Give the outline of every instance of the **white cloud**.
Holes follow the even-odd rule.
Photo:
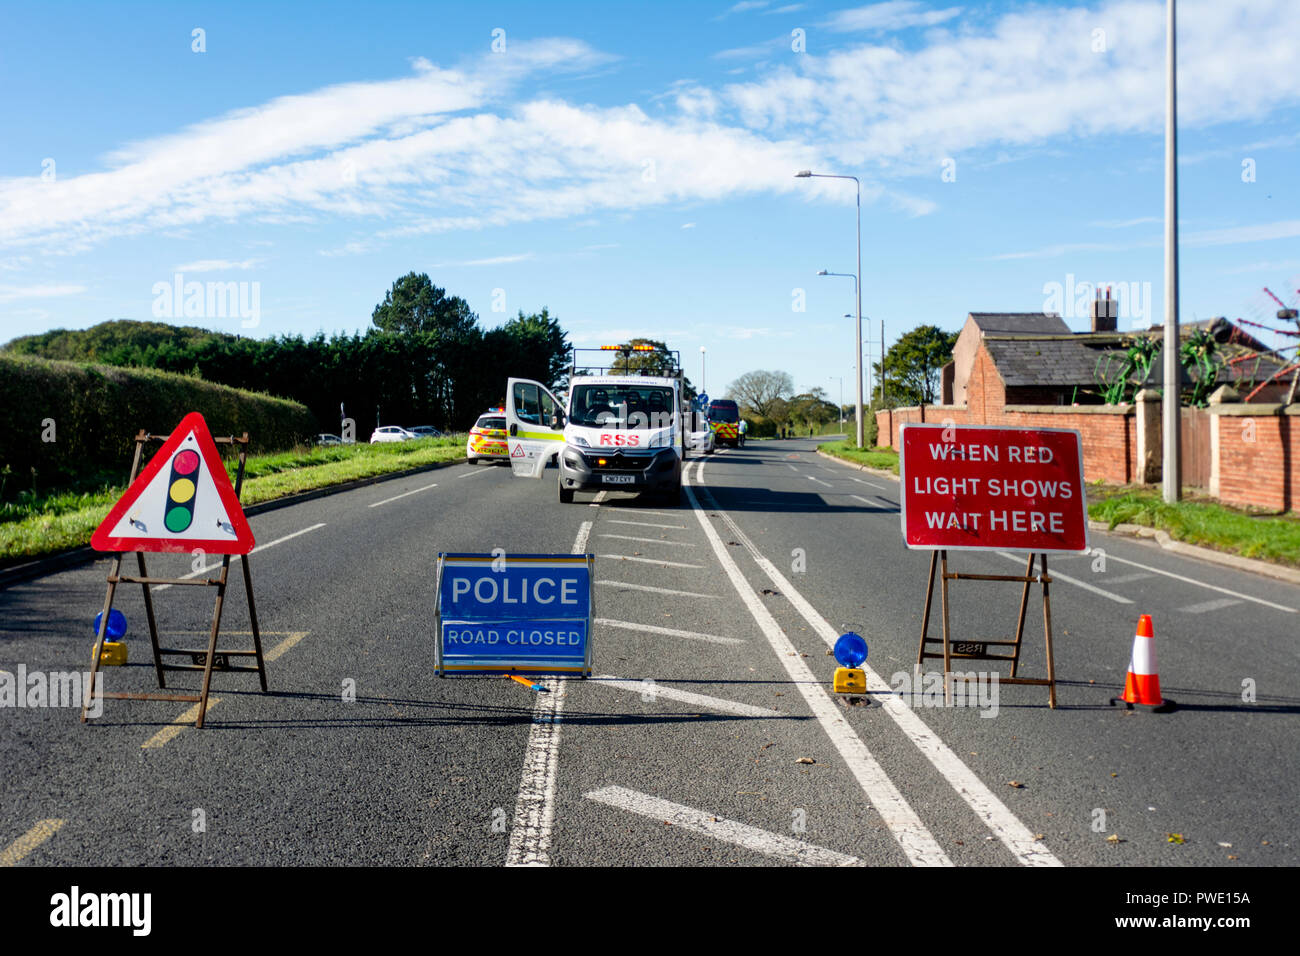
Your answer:
[[[201,273],[240,270],[248,270],[260,266],[266,260],[255,258],[243,260],[209,259],[192,262],[174,266],[172,272],[178,272]]]
[[[876,31],[892,31],[917,26],[933,26],[958,16],[962,11],[962,7],[952,7],[941,10],[931,10],[915,0],[889,0],[889,1],[837,12],[821,24],[827,28],[839,32]]]
[[[42,285],[18,286],[0,285],[0,304],[25,299],[41,299],[74,295],[87,291],[85,286],[63,284],[59,285],[41,284]]]
[[[687,230],[696,228],[696,222],[688,222],[679,227],[683,230]]]
[[[530,260],[534,258],[534,252],[525,253],[454,262],[447,262],[435,263],[433,268],[459,267],[473,267],[506,264]]]
[[[1139,217],[1121,220],[1103,220],[1090,222],[1088,225],[1093,227],[1109,229],[1116,229],[1127,228],[1138,225],[1162,223],[1164,218],[1153,216]]]

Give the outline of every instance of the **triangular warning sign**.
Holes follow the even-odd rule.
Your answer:
[[[516,458],[524,457],[524,451],[522,445],[517,444],[511,454],[511,457]]]
[[[191,552],[197,549],[212,554],[248,554],[256,543],[202,415],[194,411],[185,417],[116,504],[91,538],[92,548],[102,551]]]

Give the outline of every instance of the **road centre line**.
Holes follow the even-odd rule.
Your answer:
[[[161,729],[141,745],[142,749],[155,749],[160,748],[180,734],[184,730],[194,725],[198,718],[200,703],[195,703],[180,715],[171,723]],[[209,696],[207,702],[207,714],[220,702],[220,698],[213,696]]]
[[[66,823],[64,819],[42,819],[0,853],[0,868],[14,866],[54,835]]]
[[[820,483],[828,487],[835,487],[830,483],[822,480],[812,475],[805,476],[810,480]]]
[[[587,679],[586,683],[596,683],[648,697],[669,699],[716,711],[757,718],[783,718],[791,716],[779,711],[706,695],[682,691],[655,682],[651,687],[644,680],[603,675]]]
[[[437,482],[420,488],[418,488],[371,504],[366,507],[373,508],[379,506],[437,487]]]
[[[883,491],[888,490],[885,486],[856,477],[851,476],[854,481],[864,484]]]
[[[845,719],[841,709],[835,704],[743,575],[710,522],[687,476],[684,486],[698,521],[737,593],[752,615],[787,674],[797,687],[830,740],[910,862],[919,866],[952,866],[952,862]],[[696,475],[703,471],[703,462]]]
[[[587,799],[698,833],[779,859],[787,863],[810,866],[863,866],[862,861],[856,858],[734,821],[618,786],[611,786],[584,794]]]
[[[1223,609],[1243,603],[1240,599],[1221,598],[1186,606],[1176,609],[1183,613],[1201,614],[1211,611]]]
[[[600,585],[621,587],[630,589],[663,594],[702,598],[708,598],[712,596],[701,593],[643,585],[611,580],[597,580],[596,584]]]
[[[456,477],[460,479],[489,473],[494,469],[474,466],[472,470],[458,476]]]
[[[1099,595],[1119,604],[1133,604],[1132,600],[1057,571],[1053,569],[1050,573],[1052,581],[1062,581]],[[1027,562],[1026,556],[1018,556],[1005,551],[997,551],[995,553],[1018,564],[1023,568]]]
[[[643,522],[623,519],[608,519],[610,523],[615,523],[641,526],[665,529],[670,529],[685,530],[685,526],[681,525],[673,525]]]
[[[683,638],[721,644],[736,645],[746,643],[741,639],[723,636],[631,622],[625,622],[611,619],[597,618],[594,622],[603,626]]]
[[[326,526],[325,522],[321,522],[253,548],[249,553],[250,556],[307,533]],[[212,571],[220,569],[221,563],[216,565],[208,566],[181,576],[181,580],[191,579]],[[150,589],[154,592],[162,591],[172,586],[168,584],[154,586]]]
[[[525,749],[521,779],[506,860],[506,866],[549,866],[552,835],[562,713],[567,684],[564,677],[556,678],[550,691],[537,693],[529,736]],[[589,520],[581,522],[571,550],[572,555],[585,553],[593,522]]]
[[[1289,613],[1297,613],[1297,609],[1229,589],[1213,585],[1188,577],[1107,553],[1106,562],[1115,561],[1221,593]]]
[[[1115,585],[1131,583],[1152,578],[1155,575],[1144,572],[1137,572],[1129,574],[1116,576],[1106,575],[1106,583],[1113,586]],[[1054,556],[1054,561],[1059,559]]]
[[[870,692],[907,737],[914,743],[966,803],[1023,865],[1058,866],[1064,865],[1033,834],[956,755],[865,661],[862,665]],[[840,635],[775,566],[757,548],[726,511],[720,509],[714,500],[712,507],[777,588],[829,647],[833,647]],[[712,495],[703,484],[703,464],[696,473],[702,490],[712,502]],[[711,533],[713,528],[704,522],[702,511],[697,511],[702,524]]]
[[[678,542],[665,539],[655,539],[606,533],[602,533],[597,536],[608,538],[649,543],[661,544],[673,546],[696,547],[695,543],[685,542]]]
[[[703,569],[704,565],[633,556],[610,554],[599,554],[598,557],[606,559],[628,561],[674,567],[694,569]]]

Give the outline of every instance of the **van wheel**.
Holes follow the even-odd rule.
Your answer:
[[[575,494],[574,489],[565,488],[561,485],[559,487],[559,501],[562,503],[573,503]]]

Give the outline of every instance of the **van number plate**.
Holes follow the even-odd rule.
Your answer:
[[[630,475],[605,475],[601,477],[604,484],[632,484],[634,480],[634,476]]]

